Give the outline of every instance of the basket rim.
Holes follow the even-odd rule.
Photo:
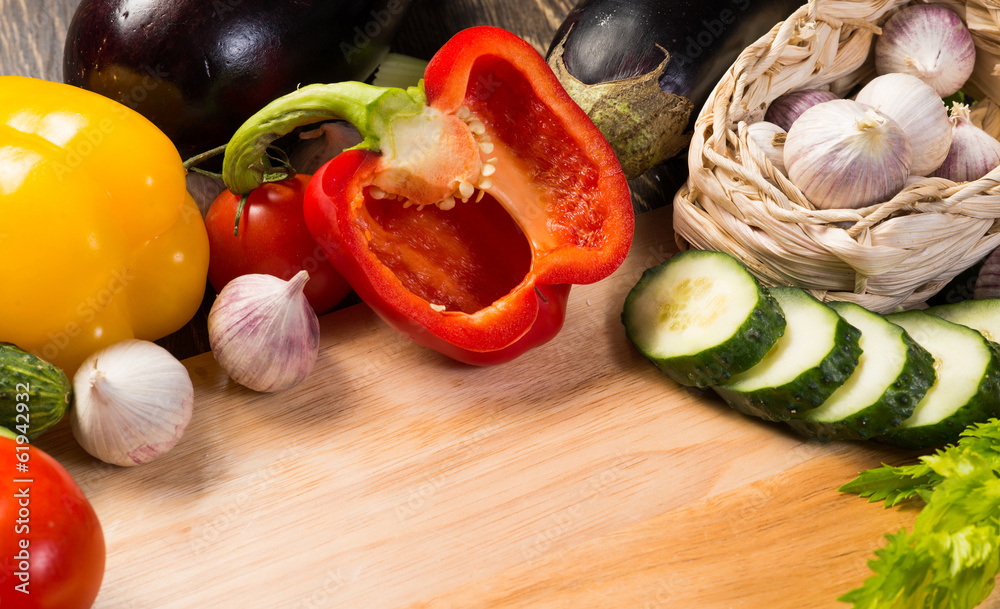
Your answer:
[[[767,160],[762,150],[746,134],[746,125],[761,119],[768,103],[781,94],[797,88],[826,88],[848,90],[874,73],[869,65],[873,43],[885,19],[911,0],[876,1],[810,0],[744,50],[717,84],[696,118],[688,153],[689,176],[674,198],[674,228],[679,247],[715,248],[740,254],[753,272],[772,286],[792,278],[827,299],[863,300],[877,309],[911,306],[926,299],[959,273],[1000,245],[1000,166],[979,180],[959,184],[939,177],[914,180],[890,199],[857,209],[818,209]],[[934,268],[923,274],[906,263],[915,253],[898,247],[900,263],[872,274],[878,264],[859,264],[850,256],[879,253],[880,235],[889,231],[885,226],[900,218],[927,214],[942,218],[939,241],[961,234],[963,253],[945,269]],[[817,264],[837,281],[804,281],[780,267],[790,264],[809,269]],[[777,260],[773,252],[790,246],[800,239],[811,242],[813,258],[792,255],[791,260]],[[913,276],[895,293],[877,285],[888,281],[891,273],[905,273]],[[782,73],[794,69],[809,72],[807,79]],[[843,238],[851,239],[855,251],[845,256]],[[840,14],[848,5],[864,17]],[[830,233],[829,243],[814,235],[819,232]],[[978,225],[980,234],[969,237],[971,225]],[[978,52],[983,41],[973,32]],[[955,0],[929,3],[956,5]],[[843,274],[854,273],[851,282]]]

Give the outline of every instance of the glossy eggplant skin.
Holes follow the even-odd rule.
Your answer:
[[[572,95],[605,132],[603,121],[607,124],[609,140],[615,137],[609,132],[622,124],[637,123],[630,132],[639,130],[645,118],[673,123],[659,134],[641,134],[645,140],[635,147],[647,153],[651,146],[663,146],[664,153],[658,161],[635,161],[630,177],[640,174],[651,165],[677,154],[686,144],[681,133],[688,130],[713,89],[742,51],[803,5],[805,0],[582,0],[570,11],[557,31],[548,51],[548,59]],[[657,82],[659,90],[671,96],[629,116],[613,115],[597,116],[600,105],[607,111],[612,106],[641,107],[635,89],[642,87],[641,96],[656,94]],[[624,165],[639,152],[624,151],[619,155]],[[612,83],[622,83],[622,89],[596,88]],[[620,135],[620,147],[629,146],[628,135]],[[622,98],[624,88],[633,90]],[[594,113],[587,108],[598,106]]]
[[[712,89],[743,50],[805,3],[801,0],[582,0],[568,15],[558,30],[554,42],[565,38],[563,59],[570,74],[587,84],[612,81],[647,73],[657,68],[664,56],[658,45],[669,54],[669,61],[659,80],[661,89],[689,98],[698,109],[703,105]]]
[[[147,117],[171,138],[184,158],[224,144],[245,120],[269,102],[303,84],[368,79],[389,49],[390,42],[414,1],[409,0],[82,0],[71,22],[64,50],[64,81],[116,99]]]

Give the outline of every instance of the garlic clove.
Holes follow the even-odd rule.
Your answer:
[[[911,173],[925,176],[943,163],[951,145],[952,131],[947,109],[943,101],[932,88],[915,76],[899,73],[877,76],[862,88],[854,100],[873,107],[892,118],[902,129],[910,143],[912,151]]]
[[[309,275],[304,269],[287,281],[269,275],[251,274],[238,277],[224,287],[211,307],[208,318],[208,332],[211,349],[221,368],[237,383],[259,392],[278,392],[294,387],[307,377],[315,365],[318,356],[320,331],[318,318],[302,292]]]
[[[947,156],[939,167],[929,175],[936,177],[941,177],[957,182],[964,182],[978,180],[1000,165],[1000,142],[987,132],[973,124],[968,105],[956,103],[952,106],[950,118],[953,132],[952,144]]]
[[[74,374],[74,404],[70,411],[71,429],[79,444],[90,454],[105,462],[125,466],[144,464],[168,452],[181,438],[192,416],[194,397],[192,382],[186,367],[165,349],[149,341],[126,340],[114,344],[90,356]]]
[[[767,121],[759,121],[747,125],[747,136],[759,147],[766,157],[782,175],[788,176],[784,161],[783,152],[784,144],[787,134],[783,127]]]
[[[836,99],[839,97],[830,91],[821,89],[801,89],[782,94],[769,105],[763,120],[774,124],[786,132],[798,117],[807,109],[817,104]]]
[[[977,300],[986,299],[995,299],[1000,298],[1000,249],[997,249],[987,256],[978,273],[974,286],[972,298]]]
[[[972,34],[957,13],[943,6],[935,4],[905,6],[888,19],[874,45],[875,68],[878,74],[903,73],[917,77],[933,88],[938,97],[948,97],[962,88],[974,70],[976,51]]]
[[[805,111],[793,125],[786,137],[783,156],[790,181],[797,186],[816,207],[821,209],[862,207],[889,199],[901,190],[910,174],[911,151],[909,142],[898,124],[886,115],[870,107],[852,100],[834,100],[819,104]]]

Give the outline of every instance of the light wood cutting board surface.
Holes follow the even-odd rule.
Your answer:
[[[305,384],[282,394],[262,395],[238,387],[222,374],[209,353],[185,361],[196,384],[196,413],[182,442],[161,460],[131,470],[102,465],[81,452],[64,425],[38,441],[72,471],[99,512],[108,538],[109,562],[97,609],[365,607],[371,609],[504,607],[704,607],[837,607],[836,597],[868,576],[866,562],[886,534],[913,523],[915,509],[887,509],[835,490],[864,468],[905,460],[911,455],[869,444],[807,442],[779,427],[740,416],[708,393],[685,389],[668,380],[629,346],[618,321],[622,299],[643,269],[674,253],[667,207],[641,216],[634,247],[623,268],[602,283],[573,288],[565,330],[552,342],[507,365],[483,369],[460,365],[403,340],[361,305],[323,317],[320,363]]]
[[[619,319],[622,300],[643,270],[675,252],[668,206],[639,216],[635,245],[623,268],[600,284],[573,288],[566,327],[556,340],[503,367],[473,368],[453,363],[398,336],[361,304],[322,318],[323,345],[316,371],[304,384],[286,393],[262,396],[228,381],[209,353],[184,360],[196,384],[196,412],[184,440],[169,454],[146,466],[127,469],[102,464],[82,452],[63,423],[37,443],[64,463],[90,498],[104,525],[109,551],[106,578],[95,609],[229,609],[720,608],[820,608],[845,606],[834,599],[870,575],[865,563],[883,543],[882,534],[912,525],[915,509],[887,509],[835,490],[861,470],[913,456],[874,444],[806,442],[784,429],[740,416],[709,393],[681,388],[663,376],[627,344]],[[505,26],[523,35],[541,51],[572,3],[567,0],[448,0],[425,3],[401,36],[402,44],[429,52],[460,27],[484,23]],[[0,67],[2,71],[59,80],[59,53],[75,0],[0,0]]]

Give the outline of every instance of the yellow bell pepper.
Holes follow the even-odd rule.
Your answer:
[[[105,346],[127,338],[157,340],[183,327],[196,313],[205,295],[208,261],[208,240],[202,216],[187,190],[181,157],[169,139],[148,120],[125,106],[97,94],[67,85],[24,77],[0,76],[0,338],[54,363],[71,375],[86,356]]]

